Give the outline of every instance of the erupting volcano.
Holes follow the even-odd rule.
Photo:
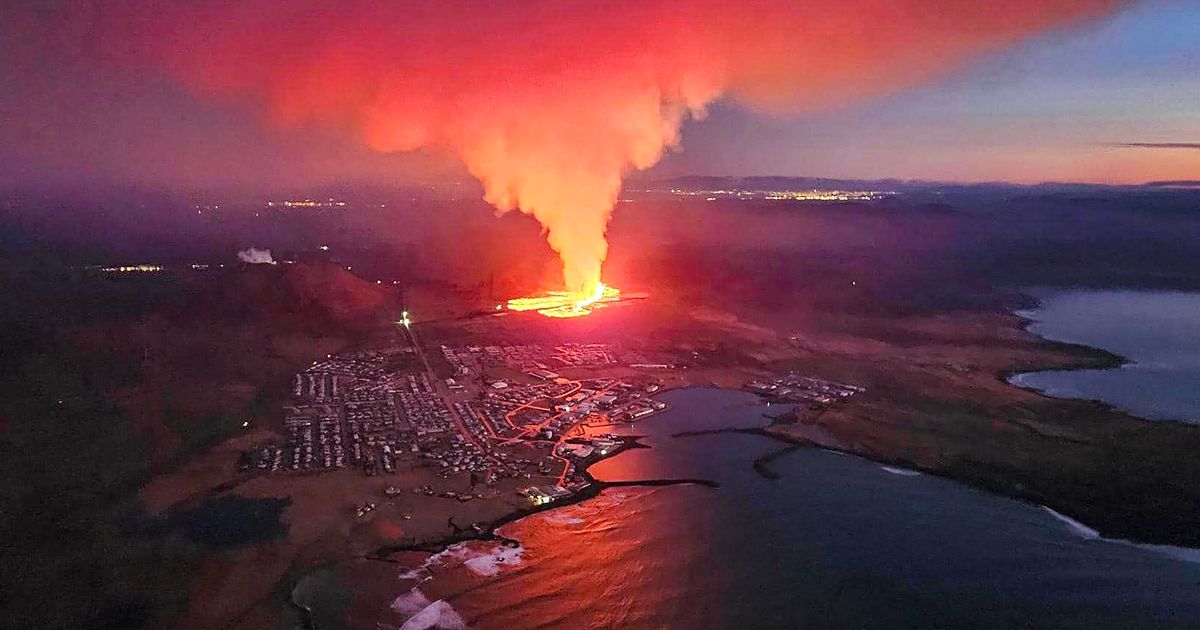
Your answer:
[[[723,98],[751,108],[802,113],[883,95],[955,69],[968,60],[1044,31],[1103,15],[1128,0],[1010,0],[981,7],[978,0],[753,0],[733,4],[720,0],[629,0],[615,3],[568,0],[410,2],[286,0],[205,3],[145,0],[95,5],[101,45],[134,63],[154,62],[193,90],[236,101],[248,95],[263,102],[268,119],[283,125],[314,124],[351,134],[370,147],[385,152],[431,150],[454,155],[483,186],[484,198],[501,213],[517,210],[536,218],[563,267],[563,291],[510,303],[512,309],[534,309],[551,316],[580,316],[617,293],[601,284],[601,270],[608,253],[606,229],[626,173],[651,167],[679,143],[683,122],[703,117],[709,104]]]

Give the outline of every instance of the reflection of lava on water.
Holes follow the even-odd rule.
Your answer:
[[[595,290],[590,294],[586,294],[563,291],[552,291],[543,296],[512,299],[507,302],[507,309],[513,311],[525,311],[534,310],[544,316],[560,318],[576,317],[590,314],[595,307],[620,300],[621,293],[618,289],[598,283]]]

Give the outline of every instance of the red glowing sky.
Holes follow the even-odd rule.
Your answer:
[[[494,201],[512,203],[513,175],[489,175],[527,140],[535,146],[575,147],[591,173],[646,164],[677,137],[676,119],[686,108],[718,99],[710,120],[685,125],[682,154],[668,154],[664,172],[748,173],[976,180],[1084,180],[1117,182],[1193,178],[1200,170],[1200,151],[1121,150],[1107,142],[1195,140],[1196,9],[1182,0],[1129,4],[1110,0],[1017,0],[998,4],[964,0],[855,0],[807,2],[468,2],[205,2],[121,2],[15,0],[0,7],[0,37],[7,49],[0,61],[0,182],[132,181],[170,185],[294,185],[351,180],[387,182],[459,175],[465,158],[477,176],[494,179]],[[425,143],[435,146],[410,155],[374,152]],[[496,125],[512,147],[495,155]],[[788,117],[764,115],[762,110],[787,110]]]

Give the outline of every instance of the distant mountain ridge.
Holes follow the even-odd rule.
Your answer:
[[[1044,193],[1054,193],[1155,191],[1165,189],[1200,188],[1200,181],[1178,181],[1150,182],[1138,185],[1113,185],[1105,184],[1048,182],[1033,184],[1020,184],[1005,182],[976,182],[970,183],[893,179],[849,179],[781,176],[711,176],[689,175],[631,183],[631,188],[640,186],[648,190],[668,190],[673,188],[691,190],[745,190],[764,191],[842,190],[887,192],[970,191],[984,192],[1017,191]]]

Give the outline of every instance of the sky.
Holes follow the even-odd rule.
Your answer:
[[[1113,16],[1038,32],[1029,39],[936,72],[916,73],[899,88],[789,113],[768,112],[752,99],[717,98],[698,121],[685,114],[677,140],[667,128],[663,160],[649,172],[650,177],[688,174],[773,175],[973,181],[1142,183],[1147,181],[1200,179],[1200,109],[1200,4],[1186,0],[1137,1]],[[357,137],[327,124],[271,124],[254,90],[208,93],[195,87],[194,76],[100,58],[75,42],[90,35],[87,16],[56,21],[49,36],[9,15],[0,43],[10,51],[0,61],[0,185],[64,186],[129,183],[203,189],[309,187],[342,182],[397,183],[470,178],[458,155],[435,148],[392,152],[398,145],[368,147]],[[72,4],[14,0],[13,6],[36,12]],[[830,71],[823,89],[836,88],[836,75]]]
[[[669,157],[656,169],[670,174],[803,175],[827,177],[920,179],[938,181],[1007,181],[1025,183],[1056,181],[1119,183],[1200,179],[1200,3],[1184,0],[1138,3],[1108,20],[1083,27],[1045,34],[1012,50],[986,57],[949,76],[882,99],[818,116],[787,118],[764,116],[737,106],[717,106],[708,119],[685,126],[683,151]],[[1116,144],[1194,144],[1190,147],[1120,147]]]

